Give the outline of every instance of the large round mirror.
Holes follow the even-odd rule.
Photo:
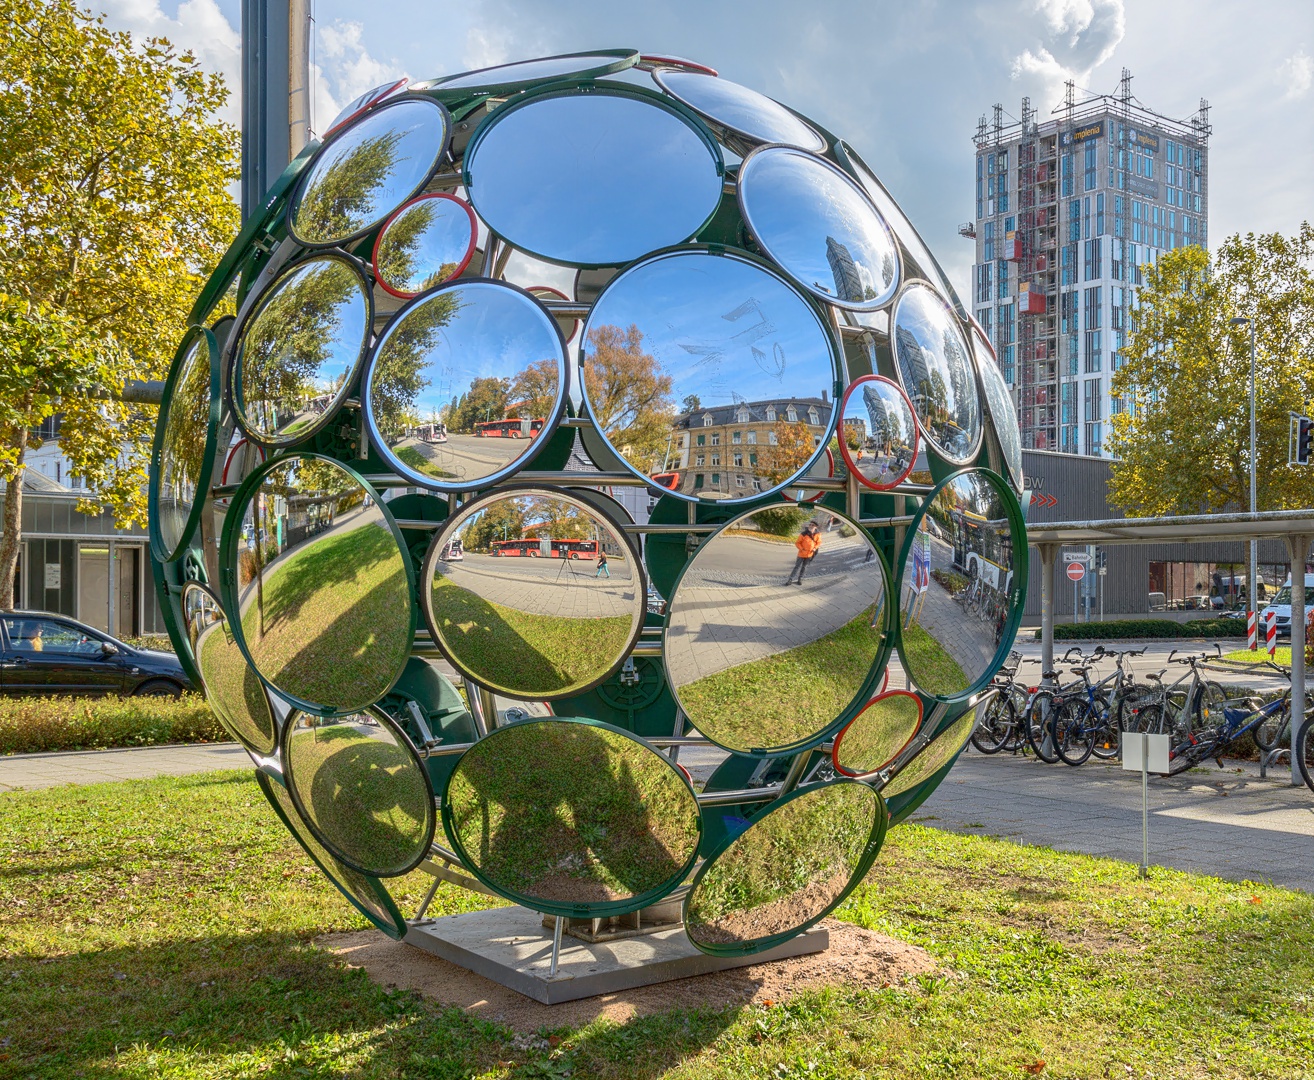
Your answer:
[[[904,691],[894,691],[878,695],[835,738],[832,757],[837,771],[848,776],[868,776],[887,768],[911,742],[920,728],[923,714],[921,699],[917,695]]]
[[[151,473],[153,504],[151,517],[155,555],[165,561],[174,559],[195,530],[200,510],[197,494],[208,488],[217,450],[219,395],[217,343],[210,330],[194,329],[186,336],[171,374],[161,411],[162,431],[158,438],[154,466]]]
[[[287,719],[282,737],[282,761],[288,789],[303,819],[326,848],[351,867],[374,876],[397,876],[415,868],[428,853],[436,827],[435,804],[426,769],[395,722],[380,709],[372,709],[329,720],[295,711]]]
[[[419,197],[406,205],[390,218],[380,233],[374,250],[373,261],[379,285],[394,295],[407,298],[461,275],[468,265],[475,250],[477,223],[473,211],[467,203],[452,194],[434,193]]]
[[[441,491],[465,490],[500,480],[527,463],[552,433],[564,407],[566,388],[566,353],[559,326],[544,308],[526,292],[499,281],[458,281],[421,296],[399,312],[385,330],[368,363],[363,380],[365,413],[374,445],[396,471],[418,485]]]
[[[367,284],[354,263],[341,256],[320,256],[303,262],[282,274],[259,300],[238,333],[231,381],[234,409],[247,435],[267,445],[288,445],[305,439],[326,424],[349,392],[370,331],[372,305]]]
[[[1001,372],[993,350],[977,331],[973,333],[974,353],[984,392],[984,397],[994,431],[998,439],[1008,477],[1017,491],[1022,491],[1025,485],[1019,424],[1011,394]]]
[[[877,490],[894,488],[909,476],[916,462],[919,442],[916,421],[908,398],[897,384],[881,376],[863,376],[853,381],[846,390],[842,402],[839,436],[839,446],[846,465],[864,486]]]
[[[304,176],[293,199],[289,217],[290,231],[299,242],[311,245],[339,244],[369,231],[420,190],[445,153],[449,132],[448,115],[442,105],[430,99],[405,98],[373,108],[354,124],[339,131],[321,149]]]
[[[333,135],[338,129],[355,120],[369,110],[406,89],[409,80],[401,78],[377,86],[358,96],[341,109],[324,131],[325,137]]]
[[[932,492],[910,526],[904,549],[900,588],[901,657],[905,670],[919,689],[938,698],[956,699],[978,688],[985,680],[1002,646],[1008,625],[1022,603],[1026,561],[1025,535],[1016,498],[995,475],[976,469],[949,477]]]
[[[619,49],[560,55],[488,67],[439,78],[417,84],[416,88],[443,91],[464,91],[469,93],[510,91],[543,82],[594,78],[631,67],[638,59],[638,52],[627,49]]]
[[[832,395],[838,362],[834,339],[812,305],[792,286],[766,267],[741,256],[688,249],[660,254],[629,267],[606,286],[586,319],[580,362],[587,411],[611,449],[633,471],[646,479],[663,476],[659,483],[684,500],[746,501],[788,486],[822,456],[834,424]]]
[[[783,106],[756,91],[725,79],[688,70],[661,69],[654,72],[654,79],[662,88],[732,136],[737,136],[751,143],[778,143],[813,151],[823,151],[827,143],[821,135]]]
[[[208,587],[192,582],[184,587],[182,607],[189,644],[203,684],[201,688],[216,715],[235,738],[253,754],[263,757],[274,753],[277,742],[277,730],[265,688],[238,648],[219,600]]]
[[[778,753],[817,741],[858,702],[871,677],[884,640],[886,580],[883,560],[863,530],[836,511],[805,505],[778,505],[737,517],[702,544],[680,578],[669,603],[664,658],[669,684],[691,723],[713,741],[730,751]]]
[[[798,789],[772,806],[703,865],[685,902],[685,928],[691,942],[705,953],[739,955],[765,950],[811,925],[835,908],[868,869],[884,837],[887,815],[881,799],[871,787],[848,779]]]
[[[222,555],[224,608],[240,612],[240,621],[232,624],[240,645],[262,679],[280,694],[309,711],[352,713],[380,699],[394,683],[408,660],[415,621],[410,570],[395,523],[361,478],[336,462],[313,455],[276,459],[253,474],[242,487],[225,522]]]
[[[456,851],[497,892],[540,912],[573,916],[617,914],[642,908],[675,887],[690,869],[697,853],[701,829],[699,811],[688,781],[668,760],[628,733],[593,723],[555,718],[522,720],[495,731],[461,756],[442,798],[444,824]]]
[[[622,664],[642,628],[646,602],[645,582],[637,552],[619,525],[582,498],[545,490],[511,489],[475,501],[452,517],[434,539],[425,565],[423,603],[431,633],[457,669],[481,685],[510,697],[545,700],[576,695],[606,679]]]
[[[408,929],[405,919],[380,881],[347,866],[334,856],[318,841],[302,819],[284,785],[261,770],[256,772],[256,782],[281,820],[334,886],[367,918],[391,937],[398,939],[404,937]]]
[[[976,452],[981,438],[981,413],[968,346],[950,307],[937,293],[925,284],[913,283],[902,292],[895,308],[893,342],[897,371],[923,431],[934,450],[952,464],[967,464]]]
[[[816,156],[790,147],[767,146],[753,152],[742,164],[738,178],[738,197],[747,225],[763,250],[801,287],[827,302],[846,309],[873,310],[892,299],[899,280],[898,252],[890,230],[857,184],[838,168]]]
[[[882,797],[889,799],[912,789],[932,776],[956,757],[965,747],[975,725],[975,710],[969,708],[945,730],[933,739],[894,776],[881,790]]]
[[[715,213],[723,191],[722,162],[715,140],[694,121],[653,94],[591,87],[532,96],[497,110],[477,133],[465,156],[465,181],[473,207],[490,228],[517,248],[550,261],[579,266],[610,266],[630,262],[650,251],[685,241],[696,233]]]

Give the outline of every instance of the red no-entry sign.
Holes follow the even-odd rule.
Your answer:
[[[1075,562],[1067,563],[1066,572],[1067,576],[1074,582],[1082,580],[1086,572],[1085,566],[1081,563]]]

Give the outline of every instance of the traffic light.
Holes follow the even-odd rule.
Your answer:
[[[1311,444],[1314,439],[1314,420],[1301,415],[1297,420],[1297,430],[1295,452],[1295,463],[1306,465],[1311,463]]]

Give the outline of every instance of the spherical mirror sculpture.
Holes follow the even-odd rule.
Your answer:
[[[311,858],[362,915],[392,937],[432,933],[443,920],[406,921],[387,884],[412,869],[561,918],[566,934],[683,919],[690,942],[705,952],[738,957],[773,949],[831,911],[864,879],[890,823],[912,814],[964,747],[980,692],[1013,643],[1027,571],[1017,419],[996,359],[908,218],[858,154],[804,117],[700,63],[606,48],[375,88],[346,109],[220,264],[176,353],[157,427],[149,497],[158,599],[177,651],[221,721],[253,756],[262,793]],[[696,786],[676,762],[687,745],[729,751],[713,776]],[[236,317],[206,315],[223,296]]]

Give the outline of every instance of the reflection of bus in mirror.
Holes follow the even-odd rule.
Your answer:
[[[497,557],[534,557],[561,558],[573,560],[593,560],[597,558],[598,544],[596,540],[574,539],[559,539],[553,540],[528,537],[512,540],[494,541],[491,545],[491,554]]]
[[[520,417],[513,417],[495,421],[479,422],[474,425],[474,435],[480,437],[533,438],[541,432],[545,424],[545,420],[541,418],[532,420]]]
[[[1011,534],[1006,521],[992,522],[970,511],[956,511],[953,516],[954,568],[966,574],[969,579],[981,581],[1000,592],[1008,592],[1011,586],[1012,570]]]

